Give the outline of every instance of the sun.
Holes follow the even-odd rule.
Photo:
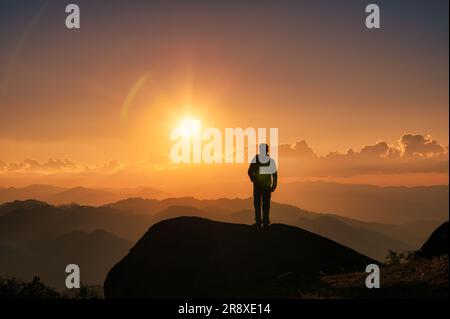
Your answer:
[[[197,136],[200,134],[201,130],[201,121],[197,119],[193,118],[184,118],[181,122],[179,127],[181,131],[181,135],[184,137],[190,137]]]

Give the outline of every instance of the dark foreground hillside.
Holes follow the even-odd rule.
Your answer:
[[[362,272],[328,276],[323,276],[315,283],[303,291],[299,291],[299,298],[310,298],[314,299],[321,298],[384,298],[399,298],[403,299],[410,298],[448,298],[449,294],[449,282],[448,277],[449,273],[448,254],[430,259],[420,259],[400,264],[385,266],[381,268],[380,275],[381,280],[379,289],[367,289],[364,283],[367,273]]]
[[[373,261],[347,248],[327,239],[297,228],[283,225],[274,225],[269,229],[257,229],[244,225],[222,223],[194,217],[184,217],[165,221],[153,226],[128,255],[110,271],[105,288],[108,298],[122,298],[141,297],[150,298],[191,297],[216,297],[220,296],[247,297],[304,298],[339,298],[448,298],[448,221],[434,231],[419,251],[408,255],[392,254],[388,264],[380,267],[381,289],[369,289],[364,285],[368,274],[363,271],[365,264]],[[67,298],[86,299],[102,297],[99,287],[85,286],[70,291],[58,292],[36,277],[31,282],[0,277],[0,298]]]
[[[325,274],[334,274],[364,271],[365,267],[375,261],[353,250],[328,239],[296,227],[279,224],[275,224],[267,229],[258,229],[247,225],[218,222],[196,217],[182,217],[163,221],[152,226],[126,257],[121,260],[109,273],[104,285],[105,298],[179,298],[210,297],[214,298],[227,297],[296,297],[297,284],[309,285],[311,281]]]
[[[367,289],[364,283],[367,273],[353,273],[330,276],[323,276],[306,290],[301,293],[301,297],[306,298],[448,298],[449,292],[449,269],[448,258],[449,248],[448,244],[449,234],[449,222],[445,222],[434,231],[432,233],[421,249],[411,255],[405,260],[397,259],[395,264],[386,265],[380,269],[380,289]]]

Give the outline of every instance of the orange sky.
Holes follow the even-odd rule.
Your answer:
[[[298,153],[284,156],[297,159],[285,168],[285,178],[318,178],[385,185],[396,184],[418,185],[448,182],[448,3],[437,1],[427,11],[415,5],[404,9],[385,3],[387,13],[382,29],[372,32],[364,28],[361,5],[351,2],[339,7],[329,1],[321,5],[302,4],[287,0],[277,5],[264,2],[258,6],[246,2],[215,5],[200,1],[190,6],[179,2],[149,5],[140,1],[127,5],[112,0],[107,6],[81,1],[82,28],[73,32],[64,28],[64,5],[43,1],[36,1],[20,5],[7,5],[0,13],[0,30],[10,30],[0,34],[2,45],[0,49],[0,186],[43,182],[65,184],[81,183],[99,186],[103,183],[148,185],[157,180],[172,179],[171,187],[185,175],[199,174],[199,183],[207,184],[210,179],[245,177],[245,169],[218,166],[198,168],[186,167],[175,169],[164,163],[171,145],[169,133],[186,116],[201,119],[204,127],[278,127],[280,144],[293,144],[302,140],[312,149],[313,157]],[[356,158],[330,159],[329,152],[345,154],[349,148],[364,154]],[[388,160],[377,142],[385,140],[388,152],[399,152]],[[370,159],[363,153],[364,146],[376,146],[377,150]],[[414,138],[401,142],[402,136],[410,133]],[[39,165],[24,163],[26,159],[37,160]],[[71,165],[57,163],[67,158]],[[45,166],[50,158],[57,162]],[[407,155],[404,149],[417,150]],[[103,163],[116,163],[109,167]]]

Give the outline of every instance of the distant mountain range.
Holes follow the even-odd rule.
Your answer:
[[[281,184],[274,196],[275,201],[289,203],[307,210],[321,213],[334,214],[349,218],[363,221],[390,224],[399,224],[433,221],[437,224],[448,220],[449,202],[449,189],[448,185],[412,187],[380,187],[369,185],[328,183],[324,182],[296,182]],[[100,189],[80,187],[70,188],[65,188],[46,185],[31,185],[26,187],[14,188],[0,188],[0,203],[22,200],[33,199],[56,205],[70,204],[75,203],[81,205],[99,206],[129,198],[162,199],[169,197],[170,195],[158,189],[141,187],[137,188],[111,189]],[[200,207],[217,214],[220,207]],[[213,205],[213,200],[208,204]],[[248,206],[241,209],[248,209]]]
[[[388,249],[399,250],[417,250],[433,229],[441,223],[434,221],[426,221],[396,225],[392,224],[372,223],[346,218],[332,214],[320,214],[306,211],[295,206],[273,202],[271,206],[271,220],[276,223],[283,223],[300,227],[337,241],[367,255],[381,260],[386,256]],[[229,222],[249,224],[253,223],[252,199],[232,199],[200,200],[190,197],[183,198],[172,198],[161,200],[153,200],[138,198],[131,198],[104,206],[120,210],[127,211],[131,213],[152,216],[154,222],[183,215],[194,216]]]
[[[318,182],[295,182],[283,184],[283,191],[279,191],[276,195],[277,200],[287,202],[305,209],[323,213],[332,213],[354,219],[384,223],[393,223],[397,224],[428,220],[442,222],[448,219],[449,205],[449,185],[407,187],[379,187],[371,185],[345,184]]]
[[[131,245],[129,241],[120,238],[111,233],[101,230],[96,230],[92,232],[73,231],[59,235],[49,234],[37,237],[25,244],[15,247],[0,245],[0,276],[6,276],[29,280],[38,274],[45,282],[61,291],[65,290],[65,267],[69,264],[77,264],[81,270],[81,279],[83,283],[96,284],[102,284],[109,269],[121,258],[126,255]]]
[[[83,282],[91,284],[101,284],[110,266],[126,254],[127,250],[153,225],[161,221],[182,216],[194,216],[222,222],[245,224],[253,223],[252,199],[227,199],[201,200],[190,197],[158,199],[147,199],[138,197],[116,201],[97,207],[77,204],[53,205],[34,199],[12,201],[0,205],[0,276],[16,276],[27,281],[34,275],[40,275],[47,282],[59,289],[63,289],[64,265],[78,262],[83,264]],[[395,224],[368,222],[333,214],[317,213],[307,211],[292,205],[273,202],[271,208],[271,219],[273,223],[282,223],[298,227],[335,241],[367,256],[382,261],[390,249],[398,251],[418,250],[434,229],[441,223],[425,213],[422,217],[430,217],[430,220],[412,221],[407,223]],[[14,195],[23,198],[39,193],[60,203],[69,202],[76,198],[88,201],[97,201],[95,194],[106,192],[83,188],[65,189],[50,186],[37,185],[19,189],[0,189],[1,198]]]
[[[82,187],[66,188],[47,185],[41,185],[31,185],[23,187],[14,187],[4,188],[0,187],[0,203],[10,202],[17,200],[23,200],[34,199],[56,205],[70,204],[74,203],[82,205],[86,205],[97,206],[127,198],[132,197],[155,198],[161,198],[165,197],[165,193],[154,188],[143,187],[118,189],[99,189]]]

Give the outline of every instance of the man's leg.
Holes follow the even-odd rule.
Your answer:
[[[255,220],[256,224],[261,224],[261,190],[255,186],[254,186],[253,190],[253,194],[255,213]]]
[[[264,190],[262,193],[262,200],[263,220],[263,224],[264,226],[268,226],[270,223],[269,213],[270,211],[270,207],[271,191],[269,190]]]

